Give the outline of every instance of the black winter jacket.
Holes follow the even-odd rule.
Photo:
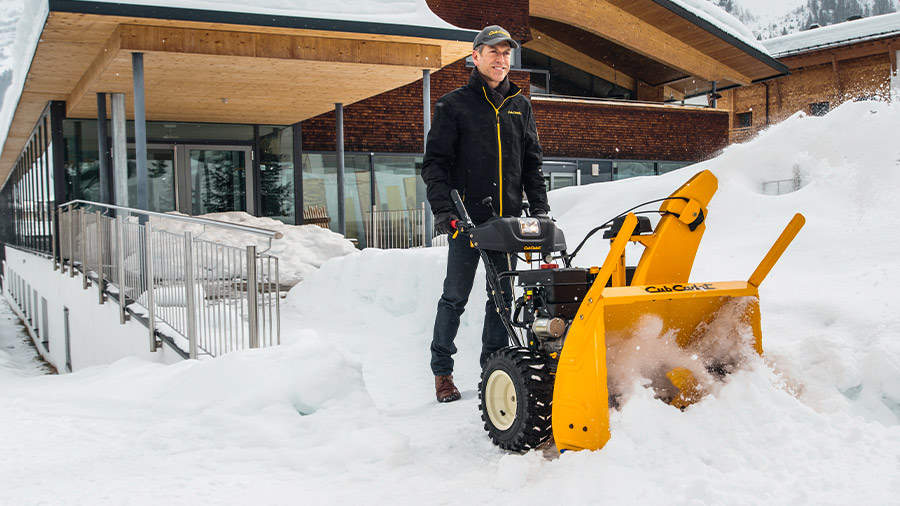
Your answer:
[[[494,210],[502,216],[520,216],[522,211],[523,189],[528,198],[532,211],[549,211],[545,186],[541,170],[542,154],[530,101],[515,84],[510,83],[509,91],[498,107],[488,99],[492,92],[475,69],[467,85],[445,95],[436,102],[433,122],[427,140],[422,172],[422,176],[427,186],[427,197],[435,214],[448,211],[457,213],[449,194],[452,188],[459,191],[474,222],[482,223],[492,216],[491,208],[480,203],[488,196],[492,197]]]

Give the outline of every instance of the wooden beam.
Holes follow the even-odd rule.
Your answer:
[[[889,51],[889,56],[891,63],[891,70],[892,74],[896,74],[898,71],[898,61],[897,54],[900,50],[900,46],[891,46],[888,51]]]
[[[580,0],[530,0],[530,15],[568,24],[583,29],[678,70],[707,81],[729,81],[744,85],[751,84],[752,79],[660,29],[625,11],[603,0],[584,1]]]
[[[835,88],[837,92],[838,100],[839,102],[843,102],[844,98],[844,94],[842,88],[842,84],[840,78],[837,58],[833,56],[832,59],[832,69]]]
[[[197,54],[331,62],[404,66],[435,70],[441,68],[441,46],[431,44],[293,35],[288,35],[137,25],[120,25],[121,49],[131,51]]]
[[[76,107],[85,96],[92,83],[98,80],[113,60],[117,57],[121,47],[121,34],[119,29],[117,28],[108,39],[92,62],[76,84],[66,101],[66,109],[69,111],[75,110]]]
[[[526,47],[564,62],[588,73],[606,80],[626,89],[635,89],[635,79],[596,59],[552,37],[541,31],[531,28],[532,40],[526,43]]]
[[[685,99],[685,93],[674,88],[670,86],[663,86],[663,94],[665,100],[672,100],[681,101]]]
[[[832,48],[813,51],[807,53],[779,58],[779,60],[791,69],[797,69],[831,63],[834,59],[841,61],[880,54],[884,54],[885,51],[890,51],[892,45],[896,45],[895,39],[900,38],[899,36],[892,39],[885,39],[848,45],[836,48]]]

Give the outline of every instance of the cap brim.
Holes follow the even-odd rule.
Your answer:
[[[494,40],[481,43],[484,45],[494,46],[498,44],[503,42],[507,42],[514,49],[518,49],[519,45],[516,41],[510,38],[502,38]]]

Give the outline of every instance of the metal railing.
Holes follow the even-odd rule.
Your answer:
[[[424,247],[426,243],[425,238],[426,229],[425,206],[423,202],[418,208],[399,210],[378,210],[374,205],[371,211],[366,212],[364,218],[366,238],[366,244],[373,247],[385,249],[398,248],[409,248]]]
[[[795,170],[794,178],[787,179],[764,181],[762,184],[762,193],[766,195],[781,195],[793,192],[799,190],[802,186],[802,179],[799,170]]]
[[[150,212],[84,201],[72,201],[58,207],[59,233],[59,268],[73,278],[80,269],[84,289],[95,283],[101,305],[109,294],[118,299],[120,323],[124,323],[131,313],[146,319],[149,330],[151,351],[159,347],[158,335],[174,338],[168,342],[176,346],[174,337],[181,337],[187,341],[187,355],[195,359],[201,352],[215,357],[234,350],[280,345],[280,308],[278,258],[265,253],[280,233],[258,228],[195,217]],[[260,252],[255,244],[239,247],[220,243],[201,237],[209,229],[245,232],[269,241],[267,248]],[[186,224],[202,225],[202,231],[184,230]]]

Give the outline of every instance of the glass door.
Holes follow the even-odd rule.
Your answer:
[[[246,211],[253,207],[251,178],[252,150],[249,146],[179,146],[182,150],[183,169],[182,180],[184,189],[181,193],[183,205],[179,206],[181,211],[196,215],[219,212]]]

